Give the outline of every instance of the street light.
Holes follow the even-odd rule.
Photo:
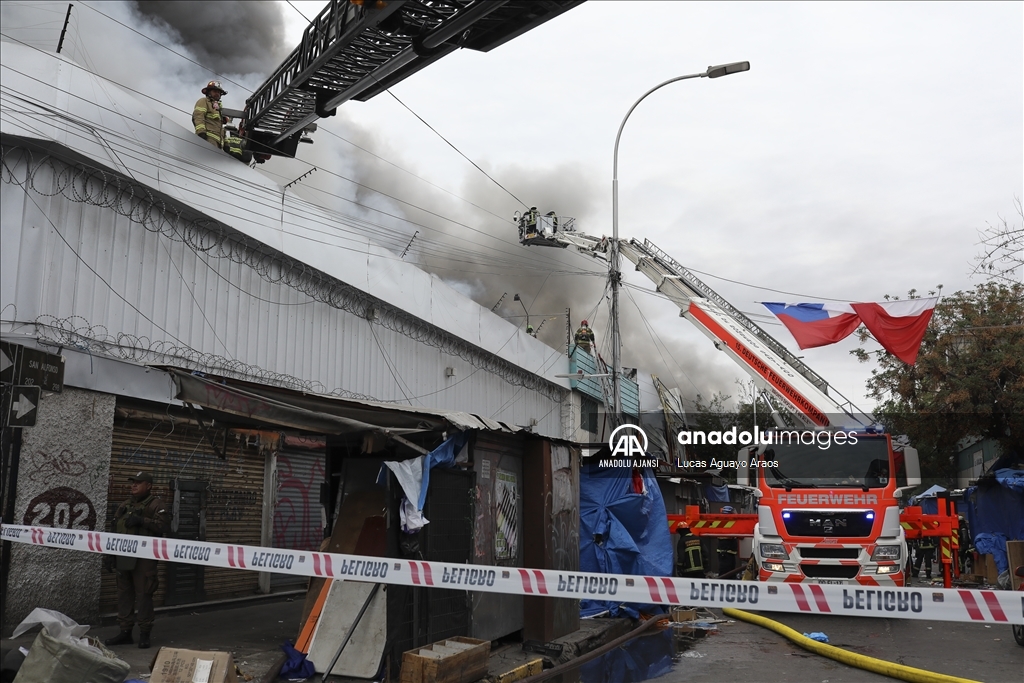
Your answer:
[[[705,72],[676,77],[665,81],[644,93],[630,108],[620,124],[615,141],[613,159],[613,231],[609,262],[609,276],[612,294],[611,308],[612,330],[612,375],[614,408],[617,413],[621,413],[621,344],[618,313],[618,292],[621,281],[621,273],[619,265],[618,196],[618,153],[620,140],[623,129],[629,117],[637,106],[648,96],[666,85],[683,80],[697,78],[717,78],[735,73],[748,71],[751,64],[747,61],[708,67]]]
[[[526,315],[527,328],[530,328],[529,313],[523,301],[517,292],[514,296],[514,301],[520,302],[523,308]]]

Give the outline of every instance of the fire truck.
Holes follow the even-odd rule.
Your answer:
[[[765,581],[904,586],[908,554],[907,539],[925,535],[943,538],[942,564],[948,586],[955,538],[956,515],[951,503],[937,515],[922,515],[920,508],[907,508],[901,516],[899,501],[905,491],[921,483],[917,450],[881,430],[871,414],[861,410],[764,330],[648,239],[619,240],[618,251],[654,284],[656,290],[679,306],[681,316],[690,321],[749,375],[759,391],[769,394],[785,413],[773,412],[777,429],[738,436],[737,481],[757,498],[757,514],[708,514],[689,506],[684,515],[669,515],[669,527],[687,526],[695,535],[752,538],[752,552],[759,579]],[[530,211],[514,217],[521,245],[573,248],[589,256],[607,261],[611,255],[610,240],[577,232],[574,219]]]

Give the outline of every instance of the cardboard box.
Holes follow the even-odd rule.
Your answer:
[[[151,665],[152,674],[149,683],[237,683],[236,670],[232,655],[226,652],[212,651],[201,651],[162,647],[157,653]]]
[[[1013,590],[1019,590],[1024,579],[1015,575],[1015,571],[1017,567],[1024,566],[1024,540],[1009,540],[1007,543],[1007,549],[1009,568]]]
[[[403,655],[400,678],[401,683],[472,683],[487,675],[490,641],[481,640],[460,636],[456,636],[427,646],[406,651]]]
[[[993,558],[992,554],[986,554],[981,556],[983,558],[983,562],[982,566],[984,570],[984,575],[988,584],[993,586],[997,585],[998,577],[998,571]]]
[[[672,607],[670,611],[670,617],[672,622],[686,622],[695,620],[697,617],[697,613],[695,608]]]

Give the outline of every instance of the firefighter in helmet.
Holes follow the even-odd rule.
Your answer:
[[[676,532],[678,536],[677,546],[676,575],[680,577],[700,579],[705,578],[703,556],[700,539],[692,534],[689,528],[684,526],[678,526]]]
[[[196,134],[217,148],[222,148],[224,144],[224,126],[230,122],[230,118],[222,115],[221,97],[227,94],[218,81],[210,81],[202,90],[204,97],[198,100],[194,108],[192,118]]]
[[[525,229],[526,237],[529,239],[537,236],[538,226],[538,218],[539,214],[536,207],[531,207],[524,217],[526,226]]]
[[[584,319],[581,322],[579,329],[576,331],[574,339],[575,345],[590,354],[595,343],[595,337],[594,333],[590,327],[588,321]]]

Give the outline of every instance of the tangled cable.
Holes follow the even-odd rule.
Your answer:
[[[188,246],[193,252],[247,266],[269,283],[282,284],[300,292],[314,300],[366,319],[466,362],[499,377],[509,384],[532,390],[559,404],[566,398],[566,390],[411,315],[336,278],[276,250],[194,210],[180,207],[143,185],[106,170],[81,163],[71,164],[49,154],[38,156],[27,146],[3,146],[0,150],[0,181],[49,197],[59,195],[71,201],[109,209],[148,230]],[[56,334],[53,343],[92,350],[92,343],[114,356],[135,360],[156,357],[180,359],[211,369],[297,389],[321,392],[324,388],[319,382],[303,380],[184,346],[120,333],[112,336],[104,327],[43,315],[36,323]],[[370,398],[335,389],[329,393],[359,398]]]

